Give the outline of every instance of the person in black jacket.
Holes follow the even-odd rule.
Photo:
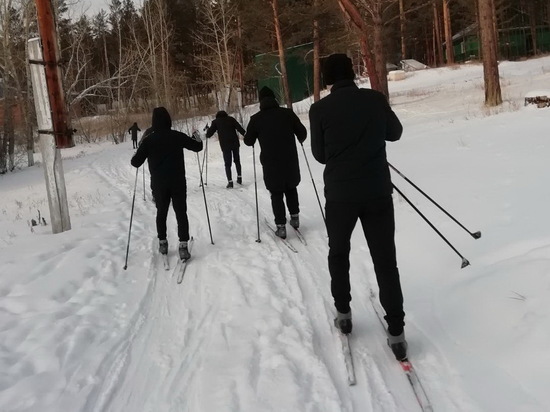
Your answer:
[[[259,92],[260,104],[260,111],[250,118],[244,140],[245,145],[253,146],[258,138],[261,147],[260,160],[263,167],[264,180],[266,187],[270,192],[273,211],[277,227],[276,234],[282,238],[286,238],[286,215],[283,197],[285,197],[290,216],[290,225],[295,228],[299,228],[299,203],[297,187],[300,182],[300,172],[295,137],[302,143],[307,138],[307,130],[298,117],[291,109],[279,107],[273,91],[267,87],[263,87]]]
[[[230,116],[224,111],[218,111],[215,118],[212,122],[206,133],[206,137],[209,138],[217,131],[220,146],[222,151],[225,164],[225,170],[228,182],[227,188],[233,188],[233,184],[231,168],[232,160],[234,161],[237,173],[237,183],[242,185],[241,162],[240,164],[239,147],[240,145],[237,131],[244,136],[245,132],[244,128],[240,125],[236,119]]]
[[[134,122],[132,126],[128,129],[128,133],[131,134],[131,138],[133,143],[133,147],[134,149],[138,147],[137,142],[137,132],[140,131],[141,131],[138,126],[136,122]]]
[[[191,258],[188,248],[189,232],[189,224],[187,214],[185,166],[182,148],[197,152],[201,151],[203,147],[202,140],[193,138],[183,133],[171,129],[171,118],[167,110],[163,107],[158,107],[153,110],[151,131],[143,139],[136,153],[131,160],[132,166],[139,168],[147,159],[151,178],[151,186],[157,210],[156,223],[159,242],[159,252],[164,255],[168,253],[167,230],[166,221],[169,207],[171,201],[175,213],[178,225],[179,247],[179,254],[182,261]]]
[[[325,83],[332,86],[329,95],[312,105],[309,112],[312,150],[315,159],[326,166],[324,172],[326,207],[326,222],[329,239],[329,251],[328,262],[331,279],[331,289],[337,311],[335,325],[344,333],[350,333],[352,329],[350,302],[351,300],[349,274],[350,239],[357,220],[361,222],[373,262],[380,293],[381,303],[386,313],[388,328],[388,341],[396,357],[401,360],[406,358],[407,345],[404,334],[404,317],[402,292],[397,264],[394,238],[395,226],[392,193],[393,189],[386,157],[386,141],[397,141],[402,135],[402,125],[390,107],[385,96],[374,90],[358,88],[354,82],[355,76],[351,60],[344,54],[335,54],[328,57],[323,67]]]

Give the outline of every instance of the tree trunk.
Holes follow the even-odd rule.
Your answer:
[[[285,53],[280,26],[278,8],[278,0],[271,0],[271,4],[273,12],[273,19],[277,42],[281,71],[285,101],[288,108],[292,109],[292,103],[289,85],[287,72],[286,65],[286,58]]]
[[[238,42],[237,46],[238,54],[238,73],[237,73],[240,90],[241,96],[241,107],[245,107],[244,93],[245,89],[244,78],[244,66],[245,68],[244,61],[243,45],[242,30],[242,24],[240,16],[237,19],[237,30]]]
[[[437,6],[437,0],[433,1],[434,25],[435,46],[437,49],[436,54],[435,52],[437,65],[440,66],[444,64],[442,45],[441,29],[440,20],[440,15],[439,10]]]
[[[401,60],[405,59],[407,58],[406,37],[406,18],[404,8],[404,0],[399,0],[400,31],[401,47]]]
[[[379,91],[385,95],[388,100],[389,98],[389,94],[387,78],[387,71],[383,40],[383,27],[381,14],[380,14],[378,9],[376,15],[373,19],[373,40],[375,64],[380,86]]]
[[[481,37],[481,47],[484,73],[485,95],[485,104],[488,106],[496,106],[502,104],[501,87],[500,89],[498,62],[496,56],[496,41],[494,29],[492,2],[491,0],[479,0],[478,6],[479,10],[480,29]]]
[[[454,64],[454,53],[452,35],[452,31],[450,9],[449,4],[451,0],[443,0],[443,10],[445,34],[446,52],[446,56],[447,64]]]
[[[338,0],[340,7],[345,15],[353,24],[359,32],[361,50],[363,57],[365,66],[367,70],[371,86],[372,89],[383,92],[383,88],[377,72],[373,54],[370,48],[367,26],[359,11],[355,5],[351,0]]]
[[[313,99],[315,103],[320,100],[321,81],[320,68],[320,44],[319,21],[316,15],[313,22],[313,87]],[[314,0],[314,12],[317,13],[319,0]]]
[[[536,30],[537,16],[535,4],[534,0],[527,0],[527,6],[529,18],[529,22],[533,48],[533,55],[538,55],[538,46]]]

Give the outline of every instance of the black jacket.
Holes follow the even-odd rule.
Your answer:
[[[153,125],[150,133],[146,135],[143,139],[131,161],[132,166],[136,167],[140,167],[147,159],[151,176],[151,189],[184,185],[186,185],[185,176],[185,169],[184,158],[182,149],[188,149],[195,152],[201,151],[203,147],[203,142],[199,139],[197,140],[183,133],[171,129],[171,122],[167,111],[161,112],[157,117],[153,111]]]
[[[358,88],[352,80],[344,80],[333,85],[330,95],[313,104],[309,111],[312,153],[320,163],[326,164],[324,174],[325,196],[328,201],[361,202],[392,194],[392,185],[386,157],[386,141],[397,141],[401,136],[403,128],[399,120],[390,107],[384,95],[374,90]]]
[[[137,123],[135,123],[128,129],[128,133],[130,133],[132,138],[132,140],[137,140],[137,132],[142,130],[138,127]]]
[[[220,145],[222,151],[226,151],[238,148],[240,145],[237,131],[244,136],[245,132],[244,128],[240,125],[236,119],[230,116],[224,111],[219,111],[216,115],[216,119],[212,121],[211,125],[208,129],[206,135],[207,138],[211,137],[217,131]]]
[[[307,130],[298,117],[291,109],[279,107],[277,101],[271,97],[264,97],[260,103],[260,111],[250,118],[244,140],[245,145],[253,146],[258,138],[261,149],[260,159],[263,169],[266,188],[271,191],[283,191],[297,187],[300,182],[300,172],[295,137],[302,143],[307,138]]]

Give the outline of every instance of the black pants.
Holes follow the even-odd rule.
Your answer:
[[[137,137],[136,139],[132,139],[133,144],[133,148],[137,148],[138,146],[137,141]]]
[[[275,219],[275,224],[286,224],[286,216],[285,205],[283,197],[286,197],[286,201],[288,209],[290,214],[299,214],[299,202],[297,188],[294,188],[283,191],[270,191],[271,197],[272,207]]]
[[[225,170],[228,182],[232,180],[232,171],[231,173],[232,160],[234,161],[236,168],[237,172],[237,176],[241,176],[241,165],[240,161],[239,148],[236,148],[222,151],[225,165]]]
[[[393,203],[391,195],[364,203],[333,202],[327,201],[326,206],[326,217],[329,240],[329,252],[328,261],[331,278],[331,289],[336,308],[339,312],[346,313],[350,310],[351,292],[349,274],[350,264],[349,260],[351,236],[358,218],[361,222],[363,230],[370,252],[380,293],[380,301],[386,313],[386,319],[391,335],[399,335],[403,330],[404,322],[403,299],[396,259],[396,252],[394,238],[395,227]]]
[[[158,237],[160,240],[167,239],[167,227],[166,223],[169,207],[171,201],[176,216],[178,227],[178,236],[180,241],[189,241],[189,224],[187,215],[186,194],[186,186],[182,185],[181,187],[153,187],[153,195],[155,203],[157,209],[156,222]]]

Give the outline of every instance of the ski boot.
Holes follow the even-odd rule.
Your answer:
[[[287,235],[286,229],[286,225],[284,224],[277,224],[277,228],[275,232],[275,235],[283,239],[286,239]]]
[[[178,248],[179,254],[179,256],[182,261],[186,261],[186,260],[190,259],[191,256],[188,247],[188,242],[186,241],[181,241],[179,244],[179,250]]]
[[[350,311],[346,313],[342,313],[338,311],[337,312],[337,316],[334,320],[334,325],[335,323],[336,328],[338,328],[342,334],[350,334],[352,330],[352,320],[351,309]]]
[[[403,361],[407,359],[407,351],[408,345],[405,339],[404,331],[398,336],[391,335],[388,330],[387,335],[388,337],[387,342],[391,349],[394,355],[398,361]]]
[[[299,227],[299,214],[291,214],[289,223],[294,229],[298,229]]]
[[[233,181],[228,181],[228,183],[226,187],[227,188],[231,188],[235,187],[233,185]]]
[[[237,178],[237,183],[240,185],[242,185],[242,178],[243,177],[239,176]]]
[[[167,255],[168,251],[168,241],[165,239],[161,240],[159,240],[159,253],[163,255]]]

